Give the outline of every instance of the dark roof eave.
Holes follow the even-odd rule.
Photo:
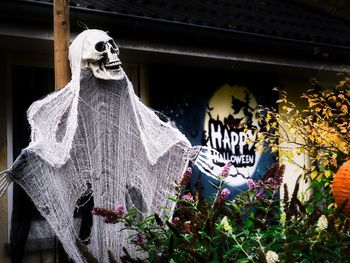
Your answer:
[[[135,19],[140,21],[162,23],[166,26],[166,24],[173,25],[190,28],[198,30],[214,30],[218,32],[222,32],[254,37],[280,41],[289,41],[293,43],[308,45],[314,45],[333,48],[345,49],[350,50],[350,46],[335,44],[324,43],[315,41],[311,41],[282,37],[274,36],[258,33],[249,32],[232,29],[227,29],[218,27],[188,23],[183,22],[179,21],[172,21],[168,20],[149,17],[138,16],[130,14],[125,14],[117,12],[100,10],[96,9],[86,8],[88,7],[71,6],[70,9],[74,11],[83,12],[94,14],[111,16],[115,16],[126,19]],[[54,5],[49,2],[40,2],[33,0],[26,0],[26,2],[37,5],[44,5],[52,7]]]
[[[131,37],[136,40],[153,40],[165,43],[168,42],[174,43],[189,44],[196,46],[206,45],[208,47],[216,49],[226,49],[230,48],[246,50],[249,48],[254,52],[278,53],[290,56],[297,56],[313,58],[313,49],[317,46],[329,53],[333,55],[334,61],[342,63],[347,60],[345,54],[349,54],[350,46],[334,45],[327,43],[314,42],[274,36],[215,27],[153,18],[100,10],[85,8],[86,7],[71,6],[71,27],[77,31],[81,30],[81,25],[85,23],[93,24],[97,28],[108,30],[115,36],[119,37],[121,32],[125,37]],[[52,8],[52,3],[47,2],[29,1],[14,1],[22,5],[26,2],[28,7],[33,6],[49,7]],[[47,19],[53,19],[48,14],[47,9],[45,13],[41,8],[41,12],[47,16]],[[80,30],[74,22],[74,20],[79,21]],[[105,28],[107,24],[109,28]],[[37,10],[32,11],[37,13]]]
[[[278,49],[285,54],[300,56],[315,59],[314,50],[317,46],[323,54],[330,53],[333,57],[335,62],[343,63],[347,56],[350,50],[350,46],[336,45],[312,41],[308,41],[272,36],[262,34],[245,32],[236,30],[213,27],[202,25],[190,24],[177,21],[171,21],[118,13],[99,10],[95,10],[79,7],[73,7],[74,12],[79,12],[94,16],[95,15],[104,15],[113,18],[114,22],[121,21],[132,21],[132,28],[134,32],[144,34],[139,38],[142,39],[148,31],[153,38],[157,34],[163,35],[161,40],[167,39],[167,41],[176,37],[184,39],[182,43],[194,41],[198,44],[205,41],[208,46],[212,42],[211,48],[219,49],[236,48],[247,49],[247,46],[257,52],[266,52],[275,53]],[[165,37],[166,33],[172,36],[169,38]],[[115,20],[116,16],[120,20]]]

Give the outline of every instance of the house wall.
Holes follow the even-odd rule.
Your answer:
[[[305,72],[301,73],[300,70],[288,69],[289,74],[282,73],[278,69],[266,66],[262,64],[245,64],[244,67],[238,63],[227,60],[208,58],[198,58],[188,55],[179,56],[166,54],[161,58],[159,54],[149,52],[146,54],[140,54],[136,50],[132,51],[135,56],[130,58],[128,55],[123,55],[125,50],[121,49],[121,54],[125,70],[134,86],[136,93],[138,93],[145,104],[149,104],[150,100],[149,93],[148,76],[148,66],[146,57],[149,56],[152,63],[165,62],[169,64],[190,64],[193,66],[221,69],[248,70],[256,72],[275,72],[276,76],[281,76],[281,81],[293,101],[299,105],[301,92],[307,88],[307,79],[313,75]],[[15,46],[8,46],[6,50],[0,46],[4,53],[1,57],[7,59],[0,61],[0,170],[6,169],[8,162],[13,158],[6,153],[11,153],[11,143],[7,145],[7,140],[11,134],[7,134],[7,128],[11,126],[11,118],[6,118],[11,116],[11,112],[7,112],[6,109],[11,109],[10,101],[11,95],[6,93],[7,86],[11,92],[11,67],[14,65],[21,65],[41,67],[52,67],[53,63],[53,59],[52,48],[48,47],[52,44],[50,40],[40,40],[45,43],[43,49],[35,43],[29,43],[23,46],[23,41],[19,40],[15,43],[8,41]],[[8,236],[8,229],[11,205],[7,206],[10,199],[6,194],[0,200],[0,262],[5,263],[10,262],[9,255],[5,248],[5,244],[9,243]],[[27,253],[24,262],[28,263],[35,262],[53,262],[54,259],[51,251],[34,252]],[[285,180],[290,186],[291,192],[294,187],[298,172],[293,165],[287,163],[287,168]],[[304,156],[299,156],[298,161],[302,162],[307,161]],[[16,46],[21,50],[12,50]]]
[[[299,97],[310,88],[308,85],[310,78],[315,78],[323,88],[335,87],[337,80],[337,73],[331,69],[319,70],[312,70],[300,72],[299,70],[292,71],[288,74],[281,77],[281,83],[283,84],[283,88],[287,91],[288,100],[294,103],[299,110],[301,111],[307,107],[306,100]],[[285,164],[286,168],[285,172],[284,181],[287,185],[290,196],[293,191],[298,178],[302,173],[302,167],[304,166],[308,168],[310,167],[310,159],[306,152],[299,155],[295,154],[292,159],[292,162],[288,161],[281,150],[280,155],[281,163]],[[301,177],[299,182],[300,184],[299,197],[307,199],[310,193],[309,184],[304,181],[304,177]],[[285,144],[282,146],[295,147],[295,145]],[[284,112],[283,107],[279,107],[279,112]],[[284,127],[288,132],[291,136],[289,128]],[[283,194],[283,191],[281,191],[281,198]]]
[[[11,164],[13,160],[12,139],[12,98],[20,97],[20,94],[12,94],[12,72],[13,66],[22,66],[51,68],[52,60],[49,55],[18,50],[11,46],[7,47],[2,47],[3,55],[3,59],[0,63],[0,171],[7,169]],[[3,263],[11,262],[9,246],[9,233],[11,225],[12,203],[12,184],[5,195],[0,200],[0,262]],[[40,253],[34,252],[27,252],[22,262],[31,263],[43,262],[46,263],[53,262],[53,255],[52,251],[40,251]]]
[[[299,177],[302,173],[302,166],[309,167],[309,159],[308,155],[303,153],[299,155],[295,154],[292,159],[292,162],[287,158],[283,151],[280,151],[280,157],[281,163],[285,165],[285,171],[283,183],[287,185],[290,196],[295,188],[295,185]],[[281,80],[288,95],[288,99],[295,104],[298,109],[305,108],[306,105],[304,101],[299,99],[303,92],[307,90],[307,85],[308,81],[306,77],[301,76],[296,78],[286,77],[282,78]],[[308,187],[308,184],[304,182],[303,178],[299,178],[302,180],[299,180],[300,186],[299,194],[306,191]],[[295,145],[284,143],[281,147],[295,147]],[[280,126],[280,129],[287,130],[290,136],[291,136],[290,132],[288,128],[284,126],[282,129]],[[285,112],[280,105],[279,112]],[[281,198],[283,198],[283,191],[280,191]]]

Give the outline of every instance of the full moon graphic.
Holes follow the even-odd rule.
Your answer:
[[[232,166],[229,175],[225,181],[231,186],[237,187],[246,184],[247,179],[251,178],[255,171],[261,157],[261,152],[255,144],[257,133],[260,128],[256,117],[258,104],[254,95],[247,87],[238,85],[232,86],[226,84],[217,89],[209,101],[207,112],[204,123],[204,128],[205,140],[206,145],[217,150],[221,158],[227,162],[231,162]],[[218,164],[213,163],[213,167]]]

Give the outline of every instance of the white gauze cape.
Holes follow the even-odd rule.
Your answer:
[[[30,144],[16,160],[10,172],[11,177],[23,187],[55,232],[69,256],[76,262],[84,262],[75,242],[78,232],[74,215],[78,199],[85,195],[92,194],[95,207],[113,208],[118,204],[129,206],[140,204],[144,214],[150,214],[160,210],[160,206],[170,206],[167,202],[167,198],[172,192],[170,185],[180,178],[189,160],[196,156],[198,149],[192,147],[184,135],[167,123],[160,120],[153,111],[146,107],[135,94],[133,88],[126,75],[122,80],[103,80],[95,78],[91,70],[80,70],[81,49],[84,38],[84,32],[75,39],[70,48],[70,57],[72,72],[72,81],[64,88],[32,104],[28,111],[28,118],[32,131]],[[94,217],[88,249],[98,258],[99,262],[107,262],[107,249],[111,250],[117,259],[121,256],[124,245],[132,252],[133,248],[126,243],[127,235],[126,231],[120,231],[123,226],[103,223],[101,217]],[[129,191],[130,189],[139,196],[137,200],[133,199]]]

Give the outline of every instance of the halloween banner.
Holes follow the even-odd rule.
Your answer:
[[[182,80],[173,75],[172,67],[156,67],[151,71],[150,80],[152,106],[170,119],[187,137],[193,145],[207,146],[216,149],[220,158],[232,164],[231,171],[226,181],[231,191],[232,196],[247,188],[246,182],[250,178],[259,179],[275,160],[275,156],[269,153],[264,153],[256,147],[256,131],[263,128],[256,118],[258,105],[267,106],[272,106],[275,100],[272,89],[276,84],[272,77],[261,76],[255,72],[255,75],[194,68],[188,68],[182,75]],[[203,187],[204,192],[207,196],[215,192],[211,182],[215,183],[216,178],[224,164],[212,162],[213,171],[205,173],[195,170],[193,181],[200,179]],[[161,70],[161,74],[155,74]]]

